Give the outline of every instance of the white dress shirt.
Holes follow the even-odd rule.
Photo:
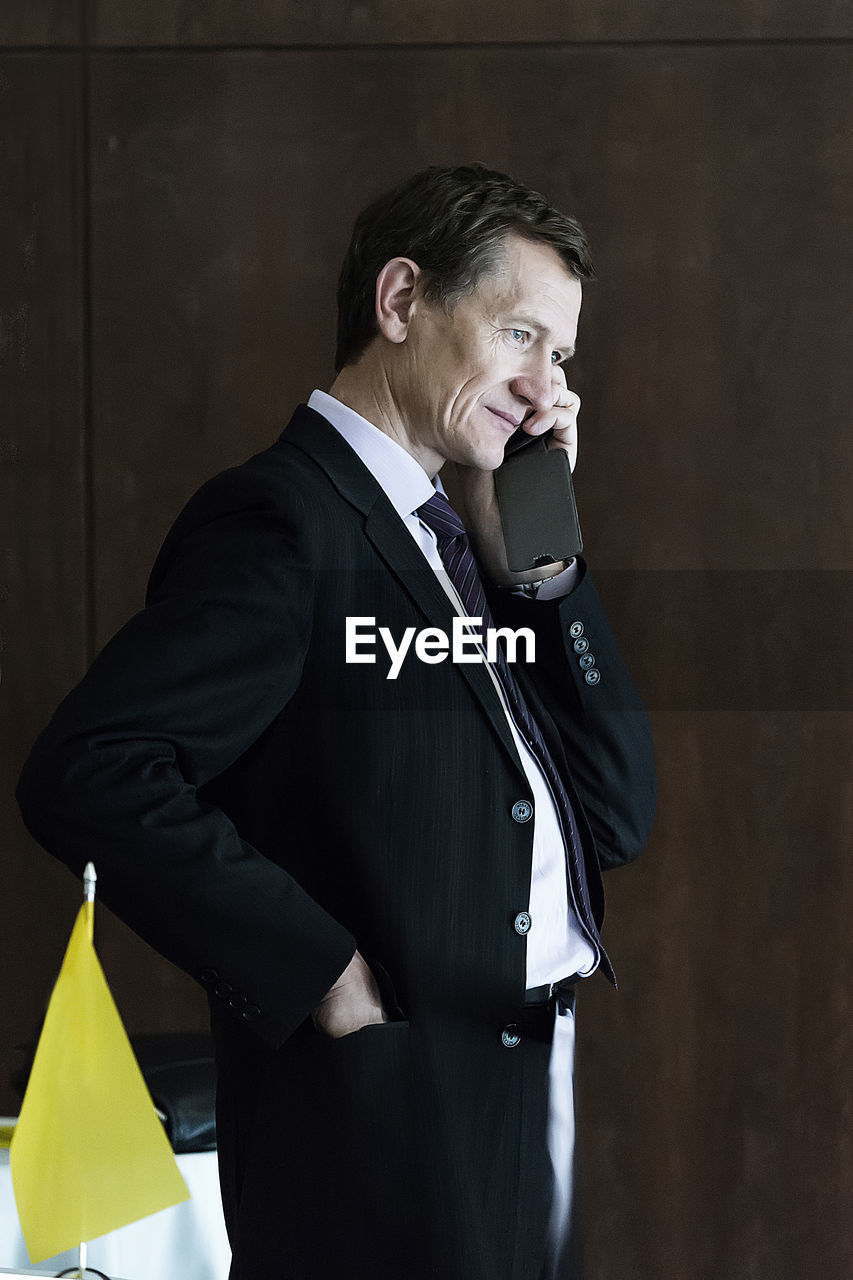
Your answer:
[[[572,904],[567,873],[566,852],[557,811],[549,786],[539,766],[517,730],[506,703],[504,693],[491,664],[485,664],[503,705],[515,745],[534,798],[534,836],[529,908],[531,926],[526,938],[527,988],[557,981],[574,973],[590,974],[598,963],[598,952]],[[316,389],[307,404],[330,422],[374,476],[426,558],[458,613],[465,617],[465,609],[443,565],[433,531],[418,516],[417,511],[437,490],[443,492],[439,480],[435,485],[416,459],[394,440],[340,401]],[[568,593],[578,574],[574,563],[540,588],[538,598],[553,598]]]

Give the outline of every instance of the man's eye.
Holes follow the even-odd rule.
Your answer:
[[[561,363],[562,359],[561,354],[555,351],[556,352],[552,352],[552,364],[557,365]]]
[[[519,342],[524,342],[529,336],[527,331],[515,328],[510,330],[510,333],[513,340]]]

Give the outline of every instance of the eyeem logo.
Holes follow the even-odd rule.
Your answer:
[[[523,638],[525,645],[524,662],[535,662],[535,633],[529,628],[489,628],[483,633],[480,627],[483,618],[458,616],[453,619],[451,638],[440,628],[428,627],[417,632],[415,627],[406,628],[398,645],[387,627],[378,627],[378,634],[389,656],[390,664],[386,679],[396,680],[414,641],[414,654],[421,662],[432,665],[438,664],[450,657],[453,663],[493,663],[497,661],[498,639],[503,638],[506,643],[506,660],[511,663],[517,662],[518,641]],[[375,664],[377,659],[375,651],[376,642],[375,617],[347,616],[346,621],[346,664]]]

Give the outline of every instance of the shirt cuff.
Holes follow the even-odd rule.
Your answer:
[[[572,558],[565,569],[548,579],[537,588],[535,597],[536,601],[548,601],[562,598],[571,592],[577,583],[579,568],[576,558]],[[511,594],[522,595],[525,593],[519,588],[514,588]]]

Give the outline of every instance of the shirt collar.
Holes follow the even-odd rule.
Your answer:
[[[383,489],[398,514],[404,519],[427,501],[436,491],[444,492],[437,477],[435,485],[418,462],[398,443],[352,409],[322,390],[313,390],[307,405],[326,418],[356,453]]]

